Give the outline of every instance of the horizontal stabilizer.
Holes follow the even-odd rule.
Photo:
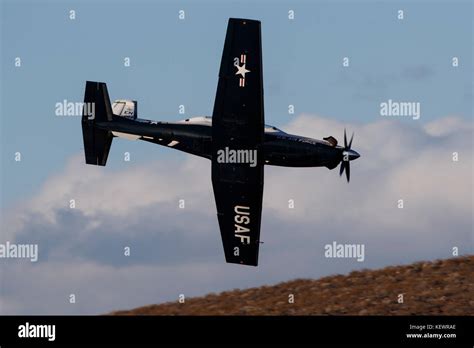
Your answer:
[[[82,124],[85,158],[87,164],[105,166],[106,164],[113,137],[110,131],[97,128],[96,122],[112,121],[113,115],[106,84],[101,82],[97,82],[87,81],[86,84],[83,109]]]

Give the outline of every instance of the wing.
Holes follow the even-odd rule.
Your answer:
[[[229,19],[223,54],[220,68],[218,85],[213,113],[212,136],[212,180],[219,224],[227,262],[256,266],[258,262],[263,186],[263,150],[264,124],[261,31],[259,21],[243,19]]]

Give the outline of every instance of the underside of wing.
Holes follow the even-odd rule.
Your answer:
[[[229,19],[220,71],[212,122],[212,180],[220,229],[227,262],[257,266],[258,260],[263,188],[263,151],[264,121],[261,35],[260,22],[246,19]]]

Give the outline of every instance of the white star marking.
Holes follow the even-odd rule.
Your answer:
[[[247,70],[245,67],[245,62],[242,66],[236,65],[235,65],[238,70],[235,75],[241,74],[240,75],[244,78],[245,78],[245,74],[250,72],[250,70]]]

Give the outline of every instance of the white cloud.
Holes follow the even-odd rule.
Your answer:
[[[424,128],[428,134],[435,136],[441,136],[451,134],[457,131],[472,131],[472,127],[473,125],[466,122],[460,118],[455,116],[448,116],[450,117],[441,118],[426,124]]]

